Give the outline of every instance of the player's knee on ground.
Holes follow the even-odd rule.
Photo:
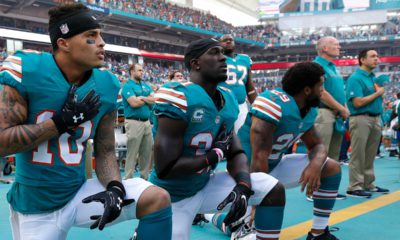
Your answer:
[[[156,186],[151,186],[144,191],[138,201],[137,206],[137,217],[139,218],[143,216],[154,212],[170,206],[171,202],[169,193],[165,190]]]
[[[328,159],[322,171],[321,176],[321,177],[325,177],[335,175],[341,172],[341,168],[339,163],[336,161],[332,159],[328,158]]]
[[[284,206],[286,201],[285,190],[284,186],[279,181],[275,186],[264,198],[260,204],[260,206]]]

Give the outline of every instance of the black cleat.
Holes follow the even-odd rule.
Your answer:
[[[192,225],[201,225],[204,223],[202,222],[207,223],[210,222],[206,219],[205,218],[204,214],[196,214],[196,215],[192,223]]]
[[[309,232],[307,237],[306,240],[339,240],[339,239],[330,233],[328,225],[324,230],[324,233],[320,235],[316,236],[312,236],[314,235],[310,232]]]

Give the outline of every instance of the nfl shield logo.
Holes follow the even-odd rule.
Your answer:
[[[60,31],[61,29],[62,34],[67,34],[69,31],[68,25],[65,23],[66,24],[62,24],[60,27]]]
[[[217,124],[220,123],[220,119],[221,121],[220,116],[217,116],[215,120],[216,125]]]

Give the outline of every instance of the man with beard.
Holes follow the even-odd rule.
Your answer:
[[[219,84],[231,90],[236,98],[238,102],[239,106],[239,112],[238,117],[235,123],[234,129],[236,133],[244,123],[248,112],[248,106],[246,102],[246,96],[248,99],[251,105],[257,96],[257,93],[253,84],[251,76],[251,72],[252,60],[248,55],[244,54],[235,54],[235,42],[231,34],[226,34],[221,37],[220,42],[224,50],[224,53],[226,57],[227,71],[227,80]]]
[[[251,159],[251,172],[265,172],[277,178],[287,189],[301,185],[301,191],[306,190],[306,195],[312,195],[314,199],[313,225],[306,240],[338,239],[329,232],[327,225],[329,217],[335,202],[341,178],[341,171],[340,166],[335,160],[328,158],[326,148],[317,132],[313,126],[317,115],[317,109],[323,89],[324,71],[319,64],[308,62],[297,64],[288,70],[282,79],[282,87],[271,91],[265,91],[256,98],[243,126],[239,131],[238,135],[248,159]],[[303,140],[308,149],[308,154],[292,154],[284,155],[298,139]],[[221,216],[215,215],[212,222],[219,224]],[[238,230],[234,235],[242,235]]]
[[[168,191],[171,195],[173,216],[173,239],[185,240],[189,238],[191,223],[197,213],[212,213],[225,210],[229,212],[223,220],[224,224],[229,227],[244,215],[248,206],[256,206],[257,212],[255,218],[255,223],[258,237],[264,238],[270,235],[278,236],[282,223],[285,200],[285,194],[283,186],[274,178],[264,173],[249,173],[246,156],[236,135],[233,130],[233,126],[239,111],[236,100],[230,90],[217,85],[226,79],[226,60],[219,42],[213,39],[201,39],[191,43],[185,50],[185,64],[190,72],[190,83],[169,82],[159,89],[155,95],[156,100],[154,110],[157,117],[155,123],[156,133],[154,149],[155,170],[150,174],[150,181]],[[215,173],[213,171],[222,159],[227,159],[227,171]]]

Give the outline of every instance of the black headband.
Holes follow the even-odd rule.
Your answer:
[[[67,15],[63,17],[63,19],[54,24],[49,25],[49,33],[53,49],[57,49],[57,39],[62,38],[67,39],[83,32],[92,29],[96,29],[100,28],[100,25],[96,19],[91,13],[89,9],[82,9]]]
[[[203,39],[197,40],[189,44],[189,46],[185,49],[184,58],[185,65],[189,70],[189,72],[191,68],[190,64],[190,60],[198,58],[203,54],[209,49],[216,46],[220,46],[220,43],[216,40],[212,38],[210,39]]]

